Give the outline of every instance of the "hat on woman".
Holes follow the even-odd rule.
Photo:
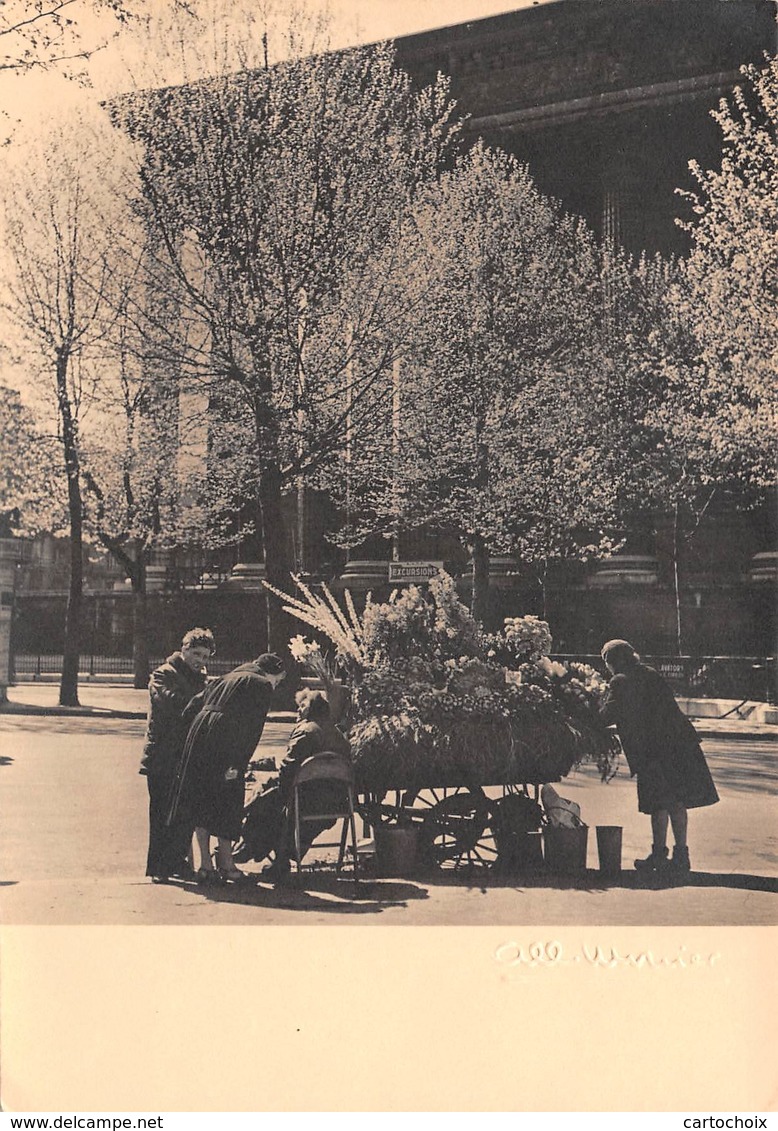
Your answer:
[[[613,668],[620,671],[639,662],[639,655],[629,642],[619,639],[614,639],[607,642],[603,647],[601,653],[602,659]]]
[[[266,653],[259,656],[253,663],[262,673],[271,675],[280,674],[285,672],[284,664],[279,656],[274,653]]]

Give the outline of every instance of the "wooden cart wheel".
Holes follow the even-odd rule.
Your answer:
[[[406,798],[405,807],[407,813],[409,802],[422,818],[421,831],[421,847],[425,855],[440,866],[458,869],[488,867],[494,863],[497,853],[489,828],[490,810],[488,799],[480,787],[458,787],[454,789],[426,789]]]

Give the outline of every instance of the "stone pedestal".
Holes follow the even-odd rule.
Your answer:
[[[261,562],[239,562],[233,568],[230,575],[230,587],[239,589],[248,592],[266,592],[262,583],[267,576],[265,564]]]
[[[599,562],[594,573],[589,580],[589,585],[595,588],[618,586],[649,585],[657,585],[659,566],[656,558],[642,555],[618,555]]]
[[[489,584],[492,589],[505,590],[515,589],[520,582],[520,563],[514,556],[490,556],[489,565]],[[470,568],[472,572],[472,564],[469,563]]]
[[[778,552],[774,551],[756,553],[751,560],[748,576],[750,581],[762,584],[775,584],[778,579]]]
[[[148,565],[146,568],[146,593],[149,594],[163,592],[165,588],[167,571],[166,565]]]
[[[153,554],[152,561],[146,566],[145,575],[145,586],[147,594],[164,592],[167,584],[168,572],[172,557],[170,550],[156,550]]]
[[[6,702],[10,673],[11,624],[15,590],[16,568],[21,556],[21,548],[18,540],[0,537],[0,702]]]
[[[345,567],[343,572],[334,584],[335,588],[346,589],[356,592],[365,592],[387,586],[389,562],[378,560],[354,560],[346,563]]]

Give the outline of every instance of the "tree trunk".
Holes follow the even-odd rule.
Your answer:
[[[83,584],[82,537],[80,520],[74,523],[71,514],[70,531],[70,574],[65,623],[62,672],[60,685],[59,702],[61,706],[79,706],[78,690]]]
[[[148,685],[150,671],[148,639],[147,603],[145,561],[139,560],[132,579],[133,592],[133,686],[137,689],[145,689]]]
[[[289,553],[287,532],[282,509],[281,474],[277,464],[270,464],[261,473],[259,491],[263,542],[267,581],[286,592],[292,589],[291,573],[293,566]],[[291,625],[288,617],[283,611],[277,598],[270,595],[267,602],[267,646],[270,651],[275,651],[285,660],[289,657],[288,646]]]
[[[482,535],[476,533],[471,540],[470,547],[472,558],[472,591],[471,612],[474,618],[482,624],[486,625],[488,621],[489,609],[489,554]]]
[[[254,402],[254,426],[258,451],[263,453],[263,466],[259,476],[258,500],[267,581],[286,593],[293,589],[291,575],[294,565],[290,547],[292,541],[287,530],[282,505],[283,478],[278,454],[280,427],[272,408],[272,384],[267,343],[258,343],[253,352],[257,378],[257,389]],[[294,708],[294,691],[300,686],[299,668],[288,649],[289,640],[294,633],[292,620],[285,614],[277,597],[266,592],[267,649],[280,655],[289,676],[274,697],[278,709]]]
[[[683,655],[681,603],[679,580],[679,546],[680,542],[679,535],[679,504],[676,500],[674,508],[673,537],[673,568],[674,590],[676,613],[676,640],[677,652],[679,656]]]
[[[260,503],[264,551],[267,581],[288,594],[295,588],[291,576],[293,565],[289,550],[290,543],[282,509],[282,479],[279,467],[275,464],[265,468],[260,479]],[[300,688],[300,671],[289,650],[289,639],[299,631],[300,626],[284,613],[279,600],[274,594],[266,593],[267,649],[279,655],[287,671],[287,678],[274,693],[274,708],[282,710],[293,710],[295,706],[294,693]]]
[[[64,636],[63,659],[60,687],[59,702],[61,706],[78,706],[78,677],[80,654],[81,622],[83,598],[83,510],[76,422],[73,416],[67,385],[69,354],[62,349],[57,356],[57,392],[67,484],[70,533],[70,572]]]
[[[489,552],[483,534],[478,532],[472,535],[469,548],[472,556],[472,593],[471,612],[474,618],[487,628],[490,608],[489,571]],[[485,413],[481,413],[475,421],[477,452],[475,484],[479,498],[483,499],[487,497],[489,490],[489,447],[483,440],[483,433],[485,425]]]

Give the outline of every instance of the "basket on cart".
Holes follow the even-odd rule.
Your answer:
[[[481,784],[541,784],[562,779],[577,764],[596,753],[609,742],[609,733],[600,727],[598,732],[582,723],[576,726],[559,714],[547,718],[519,720],[459,720],[447,727],[433,724],[414,729],[396,716],[385,716],[356,724],[349,733],[360,789],[373,793],[424,788],[432,783],[447,785],[477,782]]]

